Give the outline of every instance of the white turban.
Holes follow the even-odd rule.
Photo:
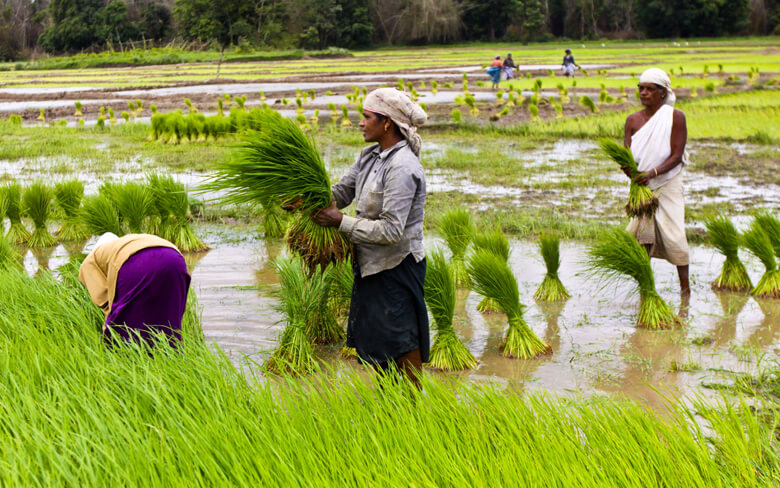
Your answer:
[[[379,88],[368,94],[362,107],[368,111],[381,114],[390,118],[399,128],[415,155],[419,156],[422,142],[420,137],[417,133],[417,127],[423,125],[427,120],[427,114],[418,104],[413,101],[408,93],[400,91],[394,88]]]
[[[666,89],[667,93],[663,101],[664,104],[669,105],[673,107],[676,101],[676,97],[672,90],[670,78],[663,70],[656,68],[650,68],[643,72],[639,80],[640,83],[652,83],[661,86]]]

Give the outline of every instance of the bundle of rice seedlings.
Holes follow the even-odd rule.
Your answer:
[[[630,173],[631,183],[629,191],[629,200],[625,207],[627,215],[639,217],[652,216],[658,206],[658,201],[653,192],[647,185],[638,185],[634,181],[643,174],[638,171],[637,164],[630,149],[623,146],[609,139],[603,138],[598,141],[603,153],[619,165],[621,169]]]
[[[0,270],[15,269],[23,270],[22,261],[22,257],[7,238],[0,233]]]
[[[81,117],[83,116],[82,109],[82,104],[80,101],[76,101],[75,104],[75,108],[74,117]]]
[[[158,199],[158,204],[169,212],[167,216],[167,225],[164,229],[163,237],[173,243],[182,252],[201,252],[210,249],[201,239],[196,236],[190,225],[192,216],[190,211],[189,196],[184,185],[174,180],[169,176],[159,177],[157,185],[151,189],[156,193],[154,198]]]
[[[312,139],[303,132],[294,121],[285,118],[268,108],[260,116],[260,130],[247,133],[236,156],[218,167],[216,176],[205,188],[212,190],[225,191],[225,200],[230,203],[267,202],[278,205],[300,201],[299,211],[287,234],[287,244],[292,251],[301,256],[310,268],[318,264],[324,266],[332,262],[345,260],[352,253],[352,244],[334,227],[323,227],[316,224],[309,218],[310,214],[330,205],[332,197],[327,171]]]
[[[22,191],[21,187],[18,183],[10,182],[4,187],[2,192],[3,206],[5,210],[5,215],[8,217],[10,226],[6,234],[8,241],[13,244],[26,244],[32,236],[24,226],[21,220],[21,195]]]
[[[331,293],[334,287],[334,266],[320,267],[311,270],[307,279],[314,282],[319,282],[318,287],[321,291],[320,295],[316,296],[317,302],[306,324],[306,334],[312,342],[322,344],[336,344],[344,341],[344,332],[339,322],[339,317],[335,312]]]
[[[437,227],[445,241],[452,254],[452,262],[456,284],[462,287],[467,287],[469,284],[469,276],[466,271],[465,262],[465,256],[467,249],[473,238],[475,233],[475,227],[470,213],[466,209],[460,208],[454,208],[447,211],[441,216]]]
[[[64,242],[82,241],[88,237],[88,232],[84,227],[80,217],[80,210],[84,192],[84,184],[77,180],[71,180],[56,184],[54,191],[55,200],[62,211],[64,215],[63,221],[61,226],[56,232],[57,237]]]
[[[331,308],[334,315],[343,322],[348,318],[354,282],[354,273],[351,260],[352,259],[348,258],[341,262],[334,263],[328,267],[332,269],[333,277],[331,288],[329,292],[331,300]],[[346,359],[358,357],[355,348],[343,345],[339,353],[339,356]]]
[[[170,214],[165,197],[165,193],[168,189],[163,182],[163,177],[159,174],[155,172],[150,172],[146,175],[150,196],[149,219],[147,223],[147,232],[164,238],[169,232],[170,220],[169,218]]]
[[[430,366],[443,370],[459,370],[470,369],[476,366],[476,359],[458,338],[453,327],[453,319],[455,304],[457,297],[457,291],[452,268],[446,261],[443,253],[437,250],[428,255],[424,289],[425,300],[434,320],[436,331],[436,336],[430,351]]]
[[[138,234],[144,232],[145,221],[151,210],[152,202],[150,191],[147,186],[137,182],[129,182],[115,186],[112,193],[112,199],[117,209],[121,221],[127,228],[130,233]]]
[[[745,267],[739,258],[738,253],[740,236],[735,227],[729,219],[722,215],[708,218],[705,223],[711,243],[725,258],[720,274],[712,284],[712,288],[720,290],[741,291],[748,291],[753,287]]]
[[[53,210],[52,202],[53,198],[53,192],[51,188],[40,182],[35,182],[25,188],[22,198],[22,206],[24,213],[34,222],[35,228],[26,244],[32,248],[50,247],[56,245],[57,241],[55,237],[50,234],[47,228],[47,223]]]
[[[766,211],[763,211],[756,214],[755,219],[759,227],[761,227],[768,235],[772,244],[776,257],[780,258],[780,219]]]
[[[599,112],[599,109],[590,97],[586,95],[584,95],[580,97],[580,105],[590,110],[591,113],[594,113]]]
[[[319,369],[310,340],[306,331],[307,323],[315,313],[320,304],[320,299],[326,292],[327,284],[323,280],[309,279],[301,258],[278,258],[274,264],[279,275],[280,283],[278,311],[283,314],[286,326],[280,337],[279,343],[272,355],[264,365],[265,370],[278,373],[291,372],[297,374],[305,374],[313,372]]]
[[[265,202],[261,204],[263,208],[263,220],[262,224],[265,238],[280,238],[284,236],[287,230],[289,224],[286,211],[285,213],[279,205],[275,205],[269,202]]]
[[[502,230],[498,227],[491,230],[475,234],[473,241],[473,246],[475,250],[486,250],[501,258],[504,262],[508,262],[510,253],[510,247],[509,242]],[[492,298],[485,296],[477,306],[477,310],[483,313],[500,312],[498,305]]]
[[[640,296],[640,305],[637,320],[637,326],[652,329],[670,328],[681,324],[680,318],[674,314],[671,308],[656,291],[653,272],[648,254],[641,244],[630,234],[622,228],[613,228],[607,230],[588,251],[589,256],[587,263],[591,273],[599,276],[609,281],[616,281],[622,277],[627,276],[635,280],[636,288]]]
[[[500,257],[485,250],[476,250],[468,261],[468,269],[475,291],[484,296],[494,299],[500,310],[506,314],[509,326],[504,341],[500,347],[503,356],[525,359],[533,358],[551,352],[550,346],[542,341],[529,327],[523,319],[524,306],[520,303],[517,282],[508,264]]]
[[[348,106],[344,104],[341,108],[342,113],[343,117],[341,123],[341,127],[344,128],[350,128],[352,127],[352,123],[348,117]]]
[[[541,301],[555,301],[568,299],[570,296],[565,287],[560,280],[558,276],[558,270],[560,266],[560,241],[557,236],[549,234],[543,232],[540,237],[539,244],[539,249],[546,266],[547,272],[542,282],[534,294],[535,299]]]
[[[750,228],[743,235],[744,246],[761,261],[765,265],[766,270],[762,277],[750,293],[755,296],[762,297],[780,298],[780,270],[777,266],[777,261],[769,234],[761,226],[760,222],[755,218]]]
[[[112,201],[105,195],[96,195],[85,199],[81,211],[81,219],[88,232],[92,235],[100,235],[107,232],[111,232],[119,236],[123,235],[119,219],[118,213]]]

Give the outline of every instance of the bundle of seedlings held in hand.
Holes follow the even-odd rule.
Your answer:
[[[280,282],[278,311],[283,315],[286,325],[280,337],[279,344],[264,366],[266,370],[278,373],[290,372],[298,374],[307,374],[319,369],[307,331],[307,325],[316,316],[321,303],[321,297],[327,294],[328,282],[324,279],[326,275],[321,274],[311,280],[301,259],[297,257],[277,259],[275,263]],[[323,272],[328,273],[329,268]]]
[[[437,228],[441,234],[452,254],[452,264],[456,285],[462,287],[469,287],[469,276],[466,270],[465,261],[465,255],[469,245],[474,238],[475,228],[471,215],[466,209],[460,208],[454,208],[444,212],[440,217]]]
[[[55,237],[50,234],[47,228],[47,223],[53,211],[53,192],[51,188],[40,182],[35,182],[25,188],[22,198],[22,206],[26,215],[33,221],[35,228],[27,243],[30,248],[37,248],[50,247],[56,245],[57,241]]]
[[[570,296],[568,292],[558,276],[558,270],[560,267],[560,241],[557,236],[549,234],[543,232],[540,237],[539,248],[547,269],[544,279],[534,294],[535,299],[541,301],[555,301],[568,299]]]
[[[725,256],[725,260],[722,266],[721,272],[712,285],[713,289],[735,291],[749,291],[752,287],[752,283],[745,267],[739,258],[738,254],[740,235],[731,221],[723,215],[719,215],[707,219],[705,223],[711,244],[717,248],[719,252]]]
[[[235,157],[219,166],[215,177],[205,188],[209,190],[226,192],[225,200],[230,203],[248,203],[297,206],[298,212],[287,233],[287,244],[292,251],[301,256],[310,269],[317,265],[326,266],[332,262],[343,261],[352,254],[352,244],[334,227],[319,226],[310,219],[311,214],[329,206],[332,200],[331,188],[326,169],[313,140],[306,135],[294,121],[285,118],[269,108],[257,117],[260,130],[247,132]]]
[[[647,185],[639,185],[635,181],[643,175],[639,172],[637,164],[630,149],[624,147],[609,139],[604,138],[599,140],[599,144],[602,150],[606,155],[620,166],[620,169],[627,173],[631,181],[629,192],[629,200],[625,207],[627,215],[639,217],[652,216],[658,206],[658,201],[653,192]]]
[[[473,243],[474,250],[485,250],[501,258],[503,261],[508,263],[510,252],[510,247],[509,242],[506,236],[500,228],[496,227],[494,229],[478,233],[474,236]],[[490,297],[484,296],[477,306],[477,310],[482,313],[499,312],[501,311],[497,303]]]
[[[56,184],[54,192],[55,199],[64,216],[61,226],[56,232],[57,237],[64,242],[84,241],[89,235],[80,218],[80,211],[84,193],[84,184],[77,180],[71,180]]]
[[[437,250],[429,254],[424,286],[425,301],[433,317],[436,330],[436,337],[430,351],[430,366],[443,370],[457,370],[470,369],[476,366],[476,360],[456,335],[453,325],[454,308],[457,297],[457,289],[452,268],[447,262],[442,252]]]
[[[524,307],[520,302],[517,282],[507,262],[500,257],[486,250],[476,250],[468,261],[467,268],[475,291],[481,295],[492,298],[497,304],[501,311],[507,315],[509,326],[501,350],[504,356],[526,359],[532,358],[551,352],[551,347],[545,343],[532,331],[523,318]]]
[[[29,232],[24,226],[21,220],[22,209],[21,198],[22,190],[20,184],[13,182],[9,182],[2,190],[0,194],[0,198],[2,198],[6,216],[8,217],[10,226],[6,235],[9,242],[13,244],[26,244],[29,240],[31,236]]]
[[[773,239],[780,239],[780,235],[771,236],[770,233],[776,232],[776,229],[762,227],[760,218],[755,218],[752,223],[750,228],[743,234],[744,246],[764,264],[766,271],[755,286],[750,293],[755,296],[762,297],[780,298],[780,268],[778,270],[777,259],[773,245],[772,246]]]
[[[637,326],[652,329],[670,328],[681,324],[681,320],[657,292],[655,286],[654,277],[649,255],[640,243],[630,234],[622,228],[613,228],[605,231],[597,241],[588,251],[588,266],[591,273],[610,281],[617,281],[625,277],[633,278],[640,297],[640,306],[637,321]]]

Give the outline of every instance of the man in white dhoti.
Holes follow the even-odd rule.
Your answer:
[[[685,150],[687,135],[686,121],[683,112],[674,108],[675,96],[672,90],[669,77],[661,69],[651,68],[642,74],[638,85],[640,98],[644,109],[628,116],[625,126],[624,145],[630,148],[643,176],[637,180],[637,184],[648,185],[658,199],[658,208],[652,216],[632,219],[627,228],[647,250],[650,256],[665,259],[677,267],[682,296],[690,296],[689,273],[689,252],[684,225],[684,207],[682,170],[687,161]]]

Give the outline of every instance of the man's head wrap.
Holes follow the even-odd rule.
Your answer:
[[[670,78],[663,70],[656,68],[650,68],[642,73],[639,82],[642,83],[652,83],[662,87],[666,90],[666,95],[663,101],[664,104],[669,105],[673,107],[676,99],[676,97],[672,90]]]
[[[422,142],[421,138],[417,133],[417,127],[423,125],[427,120],[427,115],[423,109],[411,99],[409,94],[393,88],[379,88],[369,93],[363,104],[364,110],[384,115],[390,118],[401,131],[415,155],[419,156]]]

